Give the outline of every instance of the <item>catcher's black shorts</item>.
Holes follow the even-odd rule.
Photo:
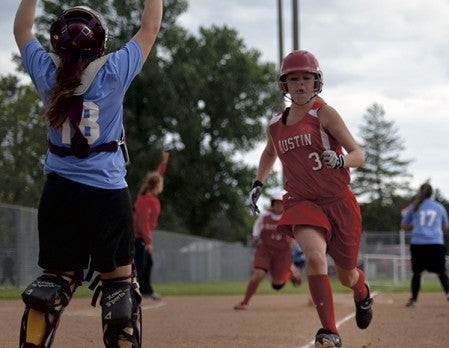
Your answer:
[[[113,272],[117,267],[130,264],[134,257],[133,217],[132,204],[128,188],[111,190],[98,188],[78,183],[52,173],[47,178],[42,194],[38,210],[39,254],[38,265],[44,269],[62,271],[76,271],[86,269],[89,265],[99,272]]]
[[[446,272],[446,262],[445,258],[446,254],[446,248],[444,245],[436,244],[421,245],[415,244],[411,244],[410,247],[411,255],[412,269],[413,273],[420,273],[426,270],[433,273],[437,273],[441,274]]]

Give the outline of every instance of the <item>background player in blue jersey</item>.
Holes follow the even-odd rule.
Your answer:
[[[298,244],[296,243],[294,248],[292,252],[292,256],[293,264],[296,269],[296,273],[300,275],[299,276],[296,282],[292,282],[294,286],[299,286],[302,282],[302,272],[305,266],[305,262],[306,262],[305,256],[302,250]]]
[[[132,267],[134,251],[132,204],[125,176],[125,158],[121,146],[123,115],[123,98],[132,81],[140,71],[152,48],[160,28],[162,15],[162,0],[146,0],[141,17],[141,26],[131,40],[122,49],[104,56],[108,35],[108,30],[100,14],[89,8],[80,6],[67,9],[52,24],[50,30],[51,45],[56,54],[48,53],[32,32],[37,0],[21,0],[14,20],[14,34],[24,65],[44,104],[48,130],[48,149],[43,168],[47,178],[40,201],[38,213],[39,246],[40,250],[38,263],[44,273],[28,286],[22,294],[26,307],[23,315],[20,336],[20,347],[50,347],[63,309],[68,305],[73,293],[83,278],[83,270],[90,266],[101,274],[103,296],[100,301],[102,308],[103,340],[106,347],[141,347],[141,337],[139,328],[141,297]]]
[[[412,237],[410,246],[413,276],[411,282],[411,290],[412,296],[409,300],[406,306],[415,306],[420,289],[422,272],[426,270],[437,274],[447,298],[449,301],[449,280],[446,271],[446,263],[445,258],[446,252],[446,248],[444,244],[443,229],[449,232],[449,225],[448,214],[444,206],[432,198],[433,194],[432,186],[428,183],[424,183],[420,188],[418,194],[413,202],[406,210],[403,216],[401,224],[401,228],[408,228],[412,227]]]

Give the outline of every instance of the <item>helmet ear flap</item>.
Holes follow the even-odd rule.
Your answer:
[[[281,76],[278,80],[278,86],[279,88],[283,94],[287,94],[288,93],[287,84],[285,78],[285,76]]]
[[[317,73],[316,76],[315,84],[314,85],[314,89],[317,94],[321,93],[323,86],[323,78],[321,73]]]

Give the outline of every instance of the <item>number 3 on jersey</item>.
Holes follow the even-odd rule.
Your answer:
[[[98,105],[92,102],[83,102],[83,108],[82,115],[79,127],[84,136],[88,140],[88,144],[92,144],[99,138],[100,134],[100,128],[97,122],[99,117],[99,109]],[[71,131],[69,119],[67,118],[63,124],[62,135],[62,142],[66,144],[71,144]]]
[[[321,159],[321,156],[316,152],[311,152],[308,157],[309,159],[313,160],[315,164],[312,168],[315,171],[321,170],[323,166]]]

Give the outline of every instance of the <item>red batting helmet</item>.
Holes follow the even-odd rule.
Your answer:
[[[65,11],[60,15],[56,21],[52,23],[50,30],[50,38],[52,47],[59,56],[63,56],[67,54],[78,53],[84,59],[93,60],[103,55],[105,50],[108,33],[107,28],[100,14],[93,10],[85,6],[76,6]]]
[[[279,87],[283,93],[288,93],[286,86],[286,76],[293,72],[306,72],[315,74],[316,77],[314,89],[316,94],[318,94],[322,91],[323,79],[323,75],[318,62],[314,55],[307,51],[301,50],[297,50],[290,53],[284,58],[282,63],[280,72],[278,82]]]

